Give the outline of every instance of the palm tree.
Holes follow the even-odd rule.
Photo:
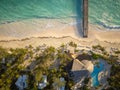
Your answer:
[[[62,81],[58,78],[54,78],[54,84],[53,85],[56,90],[59,90],[60,87],[65,86],[65,83],[67,82],[63,81]]]

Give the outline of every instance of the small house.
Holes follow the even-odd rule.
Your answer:
[[[47,77],[48,76],[44,75],[42,76],[43,80],[42,82],[38,83],[38,89],[40,89],[40,90],[46,87],[47,85]]]
[[[19,90],[23,90],[27,88],[28,87],[27,83],[27,79],[28,79],[27,75],[21,75],[18,79],[15,84]]]

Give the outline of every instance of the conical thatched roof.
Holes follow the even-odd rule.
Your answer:
[[[73,74],[73,79],[75,83],[77,83],[83,79],[84,78],[89,76],[91,71],[93,67],[93,65],[90,61],[86,60],[80,61],[78,59],[74,59],[73,61],[71,70]]]
[[[82,69],[85,68],[83,62],[82,64],[79,60],[75,59],[74,58],[71,71],[77,71]]]
[[[74,59],[73,62],[71,70],[72,71],[86,70],[89,70],[87,71],[92,72],[94,67],[94,66],[91,61],[85,60],[79,61],[78,59]]]
[[[83,63],[85,68],[90,72],[92,72],[94,68],[94,66],[92,62],[93,61],[87,60],[82,60],[81,63]]]

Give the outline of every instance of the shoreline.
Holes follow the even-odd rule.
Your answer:
[[[102,22],[96,23],[91,23],[89,20],[90,24],[98,26],[105,28],[105,29],[109,29],[110,32],[111,31],[118,31],[119,30],[120,32],[119,28],[120,30],[120,26],[118,25],[108,25]],[[108,31],[108,30],[107,30],[107,31]]]
[[[64,34],[65,32],[70,33],[66,36],[70,36],[70,34],[74,33],[74,29],[76,28],[76,21],[75,20],[71,18],[72,19],[64,19],[66,20],[62,19],[64,20],[54,19],[55,20],[47,19],[31,20],[25,21],[27,20],[20,22],[16,22],[0,25],[0,40],[4,40],[19,39],[27,38],[32,37],[40,37],[38,36],[45,37],[59,37],[64,36]],[[69,32],[66,30],[64,30],[68,27],[72,30],[69,30]],[[82,21],[78,22],[77,23],[82,23],[80,22]],[[75,33],[74,36],[76,36]]]
[[[11,23],[16,23],[16,22],[24,22],[24,21],[30,21],[30,20],[59,20],[60,21],[65,19],[65,20],[68,20],[68,19],[75,20],[75,22],[72,23],[77,23],[77,19],[76,19],[76,16],[70,16],[71,17],[51,18],[51,17],[44,17],[44,18],[42,17],[42,18],[40,18],[38,17],[38,18],[37,17],[32,19],[26,19],[25,20],[24,19],[23,20],[21,19],[21,20],[11,20],[12,21],[0,22],[0,25],[4,25],[4,24],[11,24]],[[89,21],[91,25],[96,25],[96,26],[99,26],[105,28],[107,32],[108,31],[107,29],[109,29],[109,31],[120,31],[120,26],[119,25],[108,25],[102,22],[100,22],[95,24],[95,23],[92,23]],[[79,20],[78,20],[79,21]],[[78,23],[79,23],[79,22]]]
[[[110,48],[110,44],[112,44],[111,46],[115,47],[116,46],[118,47],[120,44],[120,31],[109,31],[105,28],[97,25],[89,24],[88,38],[83,38],[82,35],[81,31],[80,31],[82,27],[82,21],[79,20],[79,21],[77,24],[74,19],[59,20],[57,19],[52,20],[50,19],[43,19],[39,20],[33,20],[18,22],[9,23],[9,24],[0,25],[0,46],[9,47],[9,45],[5,45],[6,42],[6,44],[10,43],[10,46],[14,47],[18,47],[17,43],[23,42],[23,46],[30,44],[35,44],[31,42],[34,42],[38,44],[36,45],[39,45],[39,41],[38,43],[36,40],[40,41],[38,40],[46,39],[46,41],[42,41],[46,43],[46,44],[48,43],[48,45],[53,42],[53,43],[58,41],[54,39],[59,39],[59,44],[60,42],[62,43],[67,42],[71,40],[76,42],[76,40],[78,40],[77,42],[78,44],[82,42],[86,43],[86,47],[87,46],[90,44],[94,45],[96,44],[100,44],[104,46],[107,46],[107,44]],[[64,36],[66,39],[67,40],[63,42],[62,39]],[[47,42],[47,40],[52,40],[51,41]],[[77,29],[79,28],[80,30]],[[119,28],[118,30],[120,30]],[[28,42],[29,40],[30,42]],[[40,43],[42,44],[42,42]]]

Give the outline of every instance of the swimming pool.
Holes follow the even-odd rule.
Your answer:
[[[104,68],[103,66],[104,66],[102,62],[99,62],[98,65],[95,65],[94,68],[93,72],[91,74],[92,82],[92,86],[95,87],[99,85],[98,75],[100,71],[101,72]]]

